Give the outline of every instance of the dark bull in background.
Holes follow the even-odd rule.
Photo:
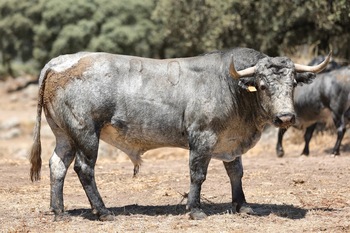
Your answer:
[[[309,155],[309,143],[318,123],[323,123],[327,121],[330,114],[338,135],[334,146],[332,150],[332,155],[340,155],[340,148],[342,140],[346,131],[346,126],[350,118],[350,66],[342,67],[332,60],[322,74],[318,74],[316,79],[309,85],[302,85],[295,88],[294,95],[294,104],[296,115],[296,124],[293,126],[299,129],[305,129],[304,137],[305,145],[301,155]],[[276,148],[276,153],[278,157],[284,157],[284,151],[282,143],[284,134],[288,130],[285,128],[280,128],[278,132],[278,138]],[[310,65],[316,63],[314,62],[320,59],[318,58],[311,62]]]
[[[50,206],[57,219],[64,215],[63,186],[67,169],[74,160],[74,168],[86,193],[94,213],[102,220],[113,220],[113,214],[105,206],[97,189],[94,172],[98,152],[99,138],[125,152],[134,164],[134,174],[137,174],[141,161],[141,156],[145,151],[156,148],[169,146],[189,149],[190,187],[187,204],[192,219],[200,219],[207,216],[201,209],[200,200],[201,187],[206,177],[208,165],[212,158],[222,160],[231,182],[233,211],[252,213],[253,211],[246,203],[241,181],[243,174],[241,155],[251,148],[257,143],[266,124],[272,124],[278,127],[286,128],[295,123],[295,113],[292,99],[294,87],[299,83],[308,83],[329,63],[330,55],[320,65],[310,66],[295,64],[287,57],[271,57],[249,48],[239,48],[231,50],[215,52],[196,57],[160,60],[103,53],[81,53],[60,56],[51,60],[41,71],[39,83],[39,95],[37,115],[31,158],[31,180],[40,179],[41,162],[40,127],[42,108],[56,139],[56,146],[50,160],[51,198]]]

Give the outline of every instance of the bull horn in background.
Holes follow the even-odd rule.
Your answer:
[[[309,72],[318,73],[325,69],[329,62],[331,58],[332,54],[332,49],[330,52],[322,63],[319,64],[314,66],[303,65],[299,64],[295,64],[295,70],[298,72]]]
[[[255,66],[251,67],[238,71],[237,72],[234,66],[233,57],[233,53],[231,56],[231,62],[229,70],[230,74],[233,78],[238,79],[242,77],[249,76],[253,75],[255,72]]]

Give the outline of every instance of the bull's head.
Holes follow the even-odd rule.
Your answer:
[[[288,58],[284,57],[266,57],[258,61],[256,65],[237,72],[234,66],[233,59],[231,59],[230,69],[230,73],[233,78],[239,80],[238,85],[248,91],[257,91],[261,106],[268,115],[272,117],[272,123],[276,126],[286,128],[295,123],[295,113],[293,103],[293,88],[299,83],[310,83],[316,75],[314,74],[321,72],[327,65],[331,57],[331,52],[323,62],[315,66],[310,66],[295,64]]]

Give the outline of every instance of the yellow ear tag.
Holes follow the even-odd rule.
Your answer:
[[[247,91],[250,92],[255,92],[258,90],[253,86],[248,86]]]

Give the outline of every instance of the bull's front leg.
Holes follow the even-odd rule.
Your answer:
[[[236,211],[240,213],[244,213],[253,214],[254,212],[247,204],[243,190],[242,186],[243,168],[241,159],[241,155],[230,162],[223,162],[227,173],[230,179],[232,195],[232,199],[233,211]]]
[[[305,132],[304,137],[305,145],[301,155],[305,155],[308,156],[309,154],[309,144],[312,137],[314,131],[317,125],[317,123],[314,124],[308,127],[307,128]]]
[[[278,137],[276,147],[276,153],[278,157],[283,157],[284,155],[283,142],[283,137],[285,133],[288,130],[285,128],[279,128],[278,133]]]
[[[208,166],[211,158],[209,155],[200,153],[197,151],[190,150],[190,155],[189,163],[190,171],[190,177],[191,181],[190,186],[190,191],[188,195],[188,199],[186,208],[190,210],[190,218],[195,220],[199,220],[208,216],[201,210],[200,200],[200,196],[202,183],[205,181],[207,173]]]

